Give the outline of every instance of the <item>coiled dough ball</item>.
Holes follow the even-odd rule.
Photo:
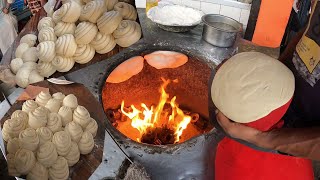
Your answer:
[[[52,98],[49,92],[47,92],[41,91],[36,97],[35,102],[40,106],[45,106],[50,99]]]
[[[46,41],[39,43],[37,47],[38,55],[38,57],[41,61],[46,62],[51,62],[55,56],[56,55],[55,44],[53,41]]]
[[[53,133],[60,131],[62,128],[62,119],[60,115],[56,113],[50,113],[48,117],[47,125],[46,127],[50,129],[52,132]]]
[[[37,152],[37,160],[44,166],[48,168],[48,167],[52,166],[55,162],[57,160],[58,156],[55,145],[51,142],[49,141],[47,142],[46,142],[42,145],[39,148]]]
[[[62,102],[65,97],[65,95],[63,93],[59,92],[52,94],[52,98],[56,99],[60,101],[62,104]]]
[[[74,54],[77,48],[77,44],[73,35],[71,34],[65,34],[58,38],[56,42],[55,47],[57,55],[58,55],[66,57],[72,57]]]
[[[96,120],[92,118],[90,118],[90,121],[86,128],[83,130],[91,133],[93,137],[95,137],[97,132],[98,126]]]
[[[7,141],[12,138],[16,138],[19,137],[20,132],[21,132],[26,128],[24,120],[21,118],[13,118],[5,121],[3,125],[2,132],[4,133],[3,136],[4,140]]]
[[[57,152],[60,156],[64,156],[67,155],[70,150],[71,146],[71,138],[69,134],[67,132],[63,131],[58,131],[60,132],[56,132],[53,136],[52,141],[55,145]]]
[[[56,70],[52,64],[51,62],[45,62],[39,61],[41,62],[38,62],[37,66],[37,70],[40,75],[44,77],[48,77],[47,78],[56,72]]]
[[[65,126],[65,131],[68,132],[72,140],[72,141],[76,142],[80,142],[79,141],[82,135],[83,131],[81,126],[75,122],[73,121],[72,121]]]
[[[26,43],[30,46],[28,47],[32,47],[36,44],[37,36],[33,34],[27,34],[25,35],[20,39],[20,43]],[[39,22],[40,24],[40,21]]]
[[[51,41],[55,42],[57,39],[56,35],[55,34],[54,29],[51,27],[46,27],[42,28],[39,32],[38,37],[39,42],[50,41]]]
[[[44,77],[40,75],[38,71],[36,70],[32,70],[29,76],[28,81],[29,79],[29,84],[30,84],[42,81],[44,80]]]
[[[70,107],[66,106],[63,106],[59,109],[58,114],[61,116],[62,124],[63,127],[67,125],[65,124],[67,124],[73,120],[73,119],[72,115],[73,117],[72,109]]]
[[[11,116],[11,119],[16,118],[20,118],[24,121],[25,127],[27,126],[29,117],[28,118],[28,113],[21,110],[17,110],[13,112]]]
[[[75,39],[77,44],[88,44],[93,40],[96,35],[98,31],[98,29],[96,25],[92,23],[88,22],[82,22],[78,24],[76,29],[75,32]]]
[[[99,31],[105,34],[112,34],[117,28],[121,22],[122,21],[122,17],[120,13],[121,12],[115,11],[105,12],[97,21],[97,24]]]
[[[33,100],[27,100],[23,103],[22,107],[22,111],[26,112],[27,113],[34,111],[38,106],[38,104]]]
[[[63,100],[63,106],[65,106],[69,107],[73,110],[77,108],[78,104],[78,102],[77,98],[74,94],[70,94],[66,96]]]
[[[22,60],[25,62],[36,62],[38,60],[38,56],[37,49],[36,47],[31,47],[25,51],[22,56]]]
[[[72,141],[71,148],[69,152],[65,157],[69,166],[72,166],[78,162],[80,158],[80,153],[77,143],[76,143]]]
[[[25,62],[21,67],[16,74],[15,79],[15,83],[16,81],[17,85],[23,88],[26,88],[29,84],[29,76],[31,72],[35,69],[37,64],[34,62]]]
[[[7,152],[10,154],[14,154],[20,149],[20,145],[19,140],[18,138],[12,138],[14,139],[9,139],[8,143],[7,144]]]
[[[7,156],[8,171],[9,175],[12,176],[18,177],[22,175],[17,171],[17,169],[15,167],[14,163],[15,155],[13,154],[7,154],[6,158]]]
[[[17,48],[15,52],[15,57],[18,58],[22,58],[23,53],[29,49],[30,48],[28,44],[26,43],[20,43],[20,44]]]
[[[95,54],[95,50],[91,45],[87,44],[83,45],[78,45],[78,46],[73,58],[74,58],[75,62],[80,63],[78,64],[83,64],[87,63],[92,60]]]
[[[106,0],[105,2],[105,6],[108,12],[109,11],[110,11],[114,9],[115,4],[119,3],[118,2],[118,0]]]
[[[31,171],[27,174],[27,179],[30,180],[47,180],[48,178],[48,172],[47,168],[42,165],[42,164],[38,162],[37,161]]]
[[[128,20],[123,20],[119,25],[117,28],[113,33],[113,35],[117,44],[122,47],[128,47],[130,46],[139,40],[141,36],[141,29],[140,25],[137,22]]]
[[[29,127],[36,129],[41,127],[45,127],[47,123],[48,114],[48,110],[46,108],[42,107],[37,107],[33,112],[29,112],[29,122],[28,120]]]
[[[73,59],[74,58],[68,57],[70,58],[66,57],[56,56],[54,60],[53,59],[52,64],[58,72],[67,72],[74,66],[75,62]]]
[[[32,151],[36,151],[40,142],[39,137],[35,130],[31,128],[28,128],[20,132],[19,137],[20,146],[22,149],[26,149]]]
[[[18,71],[22,66],[24,62],[23,61],[21,58],[14,58],[16,59],[12,59],[10,63],[10,68],[13,73],[16,74]]]
[[[78,144],[79,149],[81,154],[87,154],[91,152],[94,146],[94,140],[92,134],[86,131],[84,132],[83,132],[82,136]]]
[[[91,41],[90,45],[95,49],[97,53],[102,54],[104,54],[110,52],[116,45],[116,43],[113,36],[110,33],[109,35],[98,32],[93,41]]]
[[[77,123],[84,129],[89,124],[90,120],[90,115],[88,111],[85,107],[79,105],[74,111],[73,116],[73,121]]]
[[[121,14],[123,18],[123,19],[127,20],[131,20],[135,21],[137,18],[137,13],[135,7],[130,4],[123,2],[119,2],[114,6],[114,10],[117,11],[119,11]]]
[[[56,161],[49,169],[49,179],[68,179],[69,175],[69,169],[67,161],[64,157],[59,156]]]
[[[98,18],[102,15],[105,9],[104,5],[104,1],[100,0],[98,1],[91,1],[84,6],[83,5],[80,17],[80,20],[83,21],[90,21],[88,22],[96,23]]]
[[[73,1],[68,1],[68,2],[64,4],[57,10],[53,13],[53,19],[56,23],[60,21],[71,23],[74,23],[79,19],[81,11],[81,6],[77,3]]]
[[[75,31],[76,27],[75,23],[67,23],[60,21],[62,22],[58,22],[54,28],[54,31],[55,35],[59,37],[65,34],[71,34],[73,35]]]
[[[59,110],[61,106],[61,102],[59,100],[52,98],[48,100],[45,106],[45,108],[46,108],[51,112],[55,112],[56,114]]]
[[[15,166],[17,171],[23,175],[25,175],[29,173],[34,166],[36,162],[36,159],[34,153],[32,151],[25,149],[20,149],[15,153],[14,164]]]
[[[52,28],[56,25],[55,24],[52,18],[50,17],[43,17],[38,23],[38,30],[39,32],[42,28],[46,27],[50,27]]]
[[[38,135],[40,142],[39,140],[39,145],[41,145],[45,143],[46,142],[51,141],[53,135],[51,130],[49,128],[45,127],[40,127],[42,128],[38,128],[36,131],[36,132]]]

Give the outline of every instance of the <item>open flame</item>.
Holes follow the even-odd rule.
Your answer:
[[[174,130],[175,143],[179,142],[181,136],[183,132],[187,127],[191,120],[191,116],[185,115],[183,111],[179,107],[179,106],[176,102],[176,95],[168,102],[169,94],[167,94],[165,90],[167,86],[172,80],[166,80],[162,78],[163,83],[159,89],[161,94],[159,102],[156,107],[152,106],[149,108],[143,103],[141,103],[142,111],[138,109],[133,105],[130,106],[132,110],[131,112],[126,112],[124,109],[124,101],[122,101],[121,106],[121,112],[131,120],[131,126],[135,128],[139,131],[141,136],[147,132],[147,129],[151,128],[167,126]],[[164,110],[166,104],[171,106],[171,112]],[[140,142],[140,137],[136,140]],[[178,82],[177,79],[172,82]]]

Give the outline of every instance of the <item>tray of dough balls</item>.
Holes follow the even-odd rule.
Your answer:
[[[116,0],[95,0],[91,1],[73,0],[65,0],[60,8],[55,11],[51,8],[51,12],[47,13],[47,17],[42,17],[37,25],[37,32],[30,32],[21,38],[15,51],[15,55],[10,64],[11,70],[15,75],[16,84],[23,88],[30,84],[41,81],[52,76],[58,77],[65,73],[77,70],[89,65],[106,59],[119,52],[123,48],[129,47],[138,41],[141,37],[141,29],[140,25],[137,21],[137,12],[134,6],[130,4]]]
[[[18,100],[11,108],[5,117],[1,120],[2,130],[2,134],[5,144],[9,175],[27,179],[88,179],[102,161],[103,147],[105,133],[103,123],[104,116],[103,111],[99,104],[85,87],[79,84],[63,85],[57,85],[44,81],[34,86],[28,86],[24,93],[19,97],[28,100]]]

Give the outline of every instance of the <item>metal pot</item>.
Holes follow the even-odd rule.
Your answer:
[[[202,17],[202,21],[204,22],[204,27],[202,37],[205,41],[215,46],[222,47],[230,47],[235,43],[237,36],[237,35],[242,29],[242,24],[237,21],[231,18],[225,16],[214,14],[207,14]]]

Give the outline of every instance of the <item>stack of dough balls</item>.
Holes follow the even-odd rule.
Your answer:
[[[17,110],[11,115],[11,119],[6,120],[2,128],[2,135],[6,143],[8,167],[9,175],[18,177],[26,175],[27,179],[69,179],[69,168],[77,163],[80,158],[80,154],[88,154],[93,150],[94,144],[94,138],[97,132],[98,126],[96,122],[90,115],[88,111],[85,107],[79,105],[76,97],[72,93],[66,96],[60,92],[53,94],[42,92],[37,95],[36,100],[28,100],[23,103],[22,110]]]

